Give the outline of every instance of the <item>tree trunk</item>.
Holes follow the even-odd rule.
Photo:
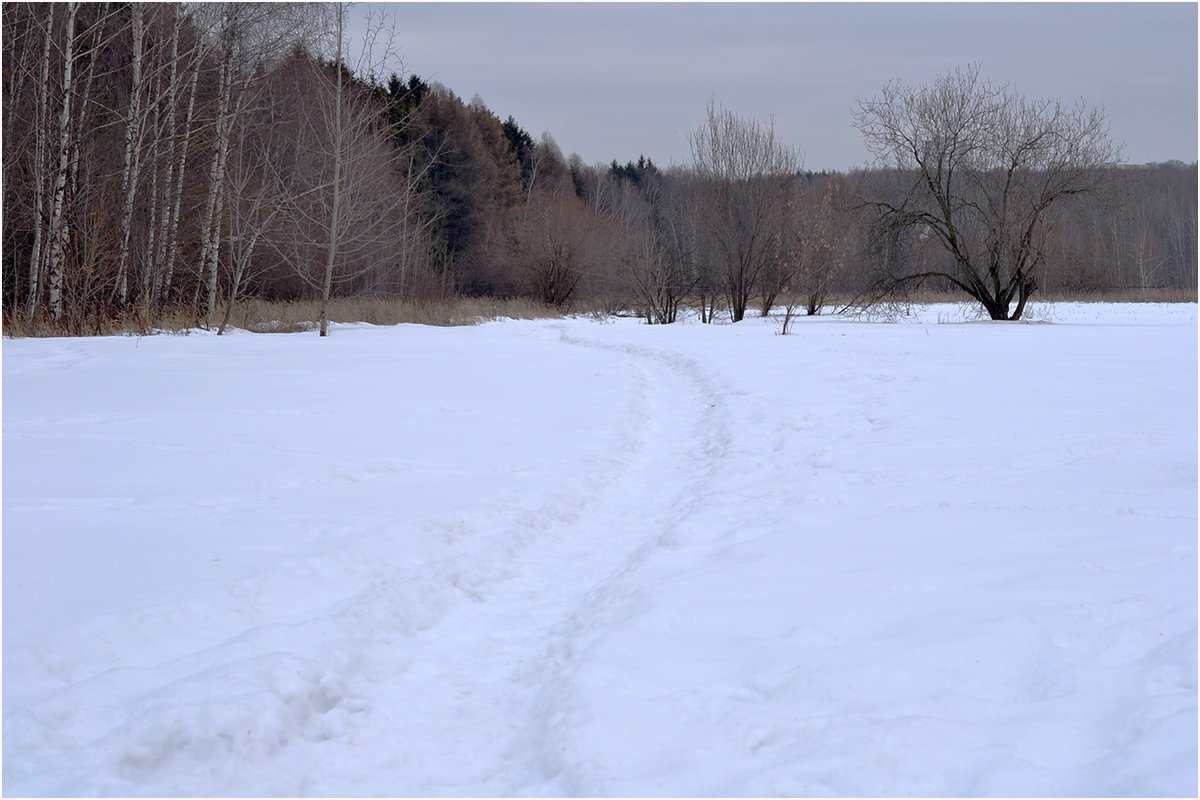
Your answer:
[[[128,269],[132,228],[133,209],[141,161],[140,146],[142,122],[141,116],[142,82],[143,7],[141,3],[134,3],[130,6],[132,27],[131,68],[131,88],[128,115],[125,133],[122,179],[123,201],[121,220],[121,237],[117,268],[117,299],[120,307],[124,308],[128,301]]]
[[[61,322],[64,310],[62,289],[64,277],[67,234],[64,215],[65,200],[71,145],[72,80],[75,56],[74,47],[75,25],[80,3],[71,1],[67,6],[67,16],[63,52],[62,104],[59,119],[59,147],[58,167],[55,175],[53,199],[48,233],[49,251],[47,270],[49,304],[52,316],[56,324]]]
[[[245,274],[246,267],[252,259],[259,239],[263,231],[263,227],[256,227],[241,250],[240,255],[235,257],[236,264],[231,284],[229,297],[224,316],[217,330],[217,335],[222,335],[229,324],[234,306]],[[231,231],[233,227],[231,223]]]
[[[169,220],[163,273],[156,290],[157,300],[160,306],[166,303],[169,297],[178,250],[178,232],[181,212],[185,173],[191,137],[200,68],[198,58],[190,80],[188,105],[183,124],[182,140],[179,146],[178,162],[173,171],[175,182]]]
[[[209,182],[202,225],[201,278],[207,290],[206,320],[210,320],[215,312],[217,273],[225,168],[231,130],[231,100],[233,79],[234,33],[235,22],[232,4],[226,3],[222,29],[223,47],[220,68],[218,107],[214,123],[216,131],[214,146],[209,172]]]
[[[337,55],[334,66],[337,72],[334,114],[334,167],[332,189],[332,201],[329,238],[322,289],[319,329],[319,334],[322,338],[327,335],[328,321],[328,310],[331,292],[333,272],[338,243],[340,202],[340,179],[343,155],[342,104],[342,42],[344,18],[344,6],[339,3],[337,11]]]
[[[48,122],[49,71],[53,28],[54,6],[49,6],[47,15],[40,81],[37,90],[37,109],[35,137],[34,172],[35,200],[34,207],[34,238],[29,267],[29,286],[25,309],[25,320],[33,320],[40,298],[40,281],[43,263],[43,230],[45,206],[47,153],[48,145],[46,126]]]

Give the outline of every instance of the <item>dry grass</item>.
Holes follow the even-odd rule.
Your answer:
[[[1147,288],[1124,288],[1088,291],[1040,290],[1029,299],[1031,304],[1071,302],[1121,303],[1197,303],[1197,289]],[[899,302],[906,304],[922,305],[972,303],[971,299],[965,293],[937,290],[923,287],[911,292]],[[841,308],[848,304],[859,302],[864,298],[838,295],[827,298],[826,305]]]
[[[329,315],[333,322],[390,325],[406,323],[434,326],[456,326],[473,325],[496,319],[540,319],[561,317],[561,312],[530,299],[451,298],[420,301],[378,297],[333,299]],[[88,318],[63,330],[41,315],[28,323],[19,310],[5,308],[2,321],[4,337],[49,337],[71,335],[117,335],[142,334],[152,331],[184,332],[204,326],[186,309],[170,310],[148,324],[136,318]],[[230,321],[231,327],[260,333],[314,331],[319,313],[319,301],[269,301],[250,299],[237,303]],[[1197,303],[1197,289],[1122,289],[1091,292],[1040,292],[1031,299],[1037,303],[1067,302],[1180,303]],[[965,295],[923,290],[909,298],[908,302],[924,304],[966,302]],[[852,298],[829,297],[826,304],[839,307]],[[612,315],[613,309],[597,307],[594,313]]]
[[[5,307],[2,318],[2,333],[5,338],[39,338],[81,336],[101,336],[120,335],[142,331],[145,327],[131,320],[96,314],[90,314],[81,318],[73,318],[60,325],[53,323],[47,313],[41,312],[31,320],[26,320],[23,313],[18,309],[10,309]]]
[[[1099,290],[1085,293],[1056,291],[1039,292],[1031,297],[1030,302],[1095,302],[1118,303],[1197,303],[1197,289],[1163,288],[1124,288],[1122,289]]]
[[[457,298],[421,301],[376,297],[359,297],[331,300],[330,317],[332,322],[383,325],[409,323],[436,326],[456,326],[471,325],[502,318],[523,319],[556,318],[562,314],[535,301],[521,299]],[[28,323],[20,313],[11,313],[6,309],[3,319],[3,335],[7,337],[47,337],[69,335],[102,335],[143,334],[153,331],[184,332],[205,326],[187,309],[169,310],[148,324],[138,319],[110,319],[73,330],[65,330],[40,317]],[[236,303],[230,319],[229,327],[262,333],[316,330],[319,313],[319,301],[268,301],[251,299]],[[216,322],[210,327],[216,328],[222,313],[219,309]]]
[[[30,321],[26,321],[22,313],[10,313],[9,309],[5,309],[2,325],[3,335],[6,338],[43,337],[61,336],[66,334],[40,318]]]
[[[433,326],[455,326],[474,325],[500,318],[523,319],[553,318],[561,315],[537,302],[522,299],[500,300],[485,298],[453,298],[421,301],[379,297],[360,297],[331,300],[329,316],[332,323],[365,323],[373,325],[419,324]],[[236,305],[230,321],[232,327],[260,333],[282,333],[315,330],[319,316],[319,301],[279,301],[247,300]]]

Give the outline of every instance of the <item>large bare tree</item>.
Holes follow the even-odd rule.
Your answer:
[[[1081,101],[1071,105],[1049,99],[1029,99],[981,76],[978,63],[943,75],[928,85],[908,86],[896,80],[887,84],[879,98],[859,100],[853,123],[881,166],[896,168],[905,176],[904,190],[893,197],[872,200],[883,232],[909,230],[941,247],[949,258],[918,272],[890,272],[882,277],[886,291],[916,286],[930,278],[944,280],[979,301],[993,320],[1019,319],[1030,296],[1038,289],[1037,277],[1045,262],[1044,236],[1048,210],[1065,199],[1097,192],[1120,156],[1120,148],[1111,141],[1106,113]]]

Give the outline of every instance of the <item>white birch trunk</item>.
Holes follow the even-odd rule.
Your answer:
[[[174,173],[177,145],[176,128],[177,120],[180,19],[179,4],[172,4],[173,22],[171,48],[169,59],[170,69],[165,90],[160,87],[156,95],[166,107],[165,120],[160,116],[158,120],[161,124],[160,134],[157,138],[159,156],[155,161],[160,165],[155,195],[156,225],[152,225],[150,230],[154,245],[148,249],[150,266],[145,275],[142,303],[147,315],[157,306],[161,281],[166,268],[167,248],[171,217],[171,200],[174,182]],[[165,158],[162,153],[162,144],[165,139],[166,145]]]
[[[161,149],[156,139],[154,157],[151,164],[154,171],[151,175],[149,221],[147,232],[146,256],[140,273],[139,302],[144,318],[148,320],[151,306],[153,282],[157,271],[156,257],[159,250],[158,232],[160,225],[159,216],[165,217],[165,212],[160,203],[160,193],[157,188],[161,182],[158,151]]]
[[[183,124],[183,130],[178,162],[175,172],[174,194],[171,207],[164,271],[157,292],[157,298],[160,305],[165,304],[169,296],[178,252],[178,232],[189,147],[193,131],[194,113],[200,67],[198,57],[190,81],[188,105]]]
[[[201,276],[207,292],[206,319],[210,320],[215,310],[218,257],[220,242],[220,227],[223,208],[223,187],[227,154],[231,129],[231,109],[234,27],[232,4],[227,3],[225,7],[222,34],[223,39],[218,106],[215,120],[216,132],[213,152],[209,172],[209,182],[202,225]]]
[[[125,133],[123,170],[122,175],[123,202],[121,218],[121,239],[118,257],[117,301],[123,309],[128,303],[128,270],[133,210],[141,161],[140,154],[140,134],[142,125],[141,102],[143,90],[142,83],[142,56],[143,46],[142,4],[134,2],[131,6],[132,39],[131,86],[128,117]]]
[[[74,127],[72,134],[71,153],[69,169],[69,196],[73,198],[79,197],[80,173],[80,145],[86,135],[88,122],[87,111],[90,106],[91,91],[94,83],[96,59],[89,59],[86,77],[76,76],[76,82],[82,79],[82,90],[79,97],[79,102],[74,103],[76,109]],[[103,40],[103,26],[107,20],[109,12],[109,3],[100,4],[104,9],[99,22],[93,23],[98,27],[92,31],[92,46],[96,47],[95,43]]]
[[[34,226],[34,238],[29,267],[29,289],[25,309],[25,318],[30,321],[35,314],[40,298],[41,279],[43,264],[43,233],[45,209],[47,152],[48,146],[47,127],[50,59],[53,34],[53,17],[54,9],[51,5],[47,14],[44,44],[42,55],[40,82],[37,91],[37,111],[35,141],[34,176],[35,193]]]
[[[62,104],[59,119],[58,167],[55,175],[53,199],[48,231],[49,249],[47,268],[48,290],[48,299],[52,317],[56,323],[61,322],[64,306],[62,293],[65,264],[65,251],[67,236],[64,219],[65,198],[71,147],[71,131],[72,81],[75,56],[74,48],[75,24],[80,4],[71,1],[67,6],[67,16],[63,50]]]

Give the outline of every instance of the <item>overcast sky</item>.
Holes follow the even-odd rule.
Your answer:
[[[982,73],[1028,96],[1084,99],[1108,111],[1115,140],[1124,141],[1126,162],[1197,160],[1197,4],[1188,3],[401,3],[360,5],[393,15],[406,71],[443,84],[467,101],[477,94],[501,120],[510,115],[536,139],[547,130],[566,155],[577,151],[588,164],[633,160],[643,153],[661,166],[689,163],[688,133],[702,122],[709,97],[738,114],[775,122],[777,135],[803,152],[807,169],[847,169],[867,163],[868,155],[850,121],[856,98],[872,98],[894,76],[910,83],[923,83],[956,66],[981,61]]]

